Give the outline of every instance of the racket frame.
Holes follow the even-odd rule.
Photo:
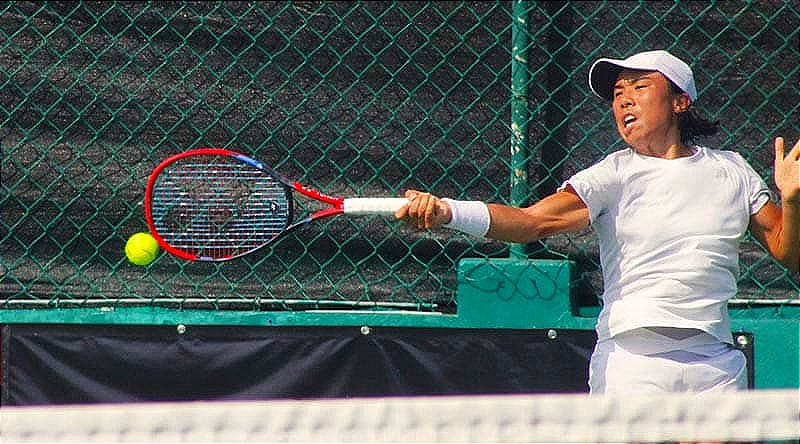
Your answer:
[[[151,233],[164,250],[180,258],[195,261],[210,261],[215,262],[226,261],[244,256],[265,247],[286,233],[298,227],[319,219],[345,213],[344,198],[328,195],[306,186],[296,181],[291,181],[270,167],[242,153],[223,148],[198,148],[172,155],[161,162],[151,173],[148,180],[145,192],[144,206],[145,218]],[[272,177],[284,186],[288,205],[287,223],[279,233],[261,245],[246,251],[234,255],[221,257],[201,256],[173,247],[167,240],[162,237],[156,228],[153,216],[152,197],[153,190],[159,177],[164,170],[177,161],[187,158],[198,156],[225,156],[232,157],[253,167]],[[292,223],[294,216],[294,206],[293,191],[315,200],[327,203],[330,207],[315,212],[306,217]]]

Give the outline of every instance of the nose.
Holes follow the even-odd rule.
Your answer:
[[[617,102],[620,107],[624,109],[633,105],[633,101],[629,95],[624,92],[623,92],[618,96],[617,97]]]

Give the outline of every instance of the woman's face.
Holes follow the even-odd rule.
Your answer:
[[[613,110],[616,126],[623,140],[639,152],[646,154],[661,152],[672,145],[680,146],[680,133],[678,125],[678,113],[685,111],[689,104],[688,94],[674,94],[667,79],[659,72],[649,71],[622,70],[619,75],[613,89]]]

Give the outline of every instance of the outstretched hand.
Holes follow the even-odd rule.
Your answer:
[[[774,144],[775,153],[774,166],[774,177],[775,183],[780,192],[782,202],[789,202],[800,203],[800,139],[786,155],[784,151],[784,139],[781,137],[776,137]]]
[[[421,229],[433,229],[450,222],[452,215],[449,206],[435,195],[414,190],[407,190],[404,196],[408,199],[408,203],[398,210],[395,214],[396,219],[405,221],[411,225]]]

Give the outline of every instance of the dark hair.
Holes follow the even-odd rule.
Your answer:
[[[690,108],[679,116],[679,124],[681,144],[688,145],[696,141],[697,138],[713,135],[717,133],[720,127],[718,120],[711,120],[702,115],[699,111],[690,106]]]
[[[691,104],[689,108],[679,116],[679,124],[681,144],[688,145],[694,142],[700,137],[710,136],[716,134],[720,127],[718,120],[712,120],[707,118],[697,110]],[[685,93],[680,88],[667,78],[672,93],[677,94]]]

